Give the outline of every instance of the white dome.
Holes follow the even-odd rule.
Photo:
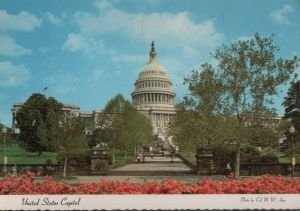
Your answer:
[[[155,61],[151,61],[153,62],[150,62],[146,65],[144,67],[140,73],[139,75],[139,79],[151,77],[156,77],[168,79],[168,75],[164,67]]]
[[[138,78],[136,81],[135,85],[135,89],[132,93],[133,101],[134,101],[135,96],[144,95],[145,93],[150,94],[158,94],[156,95],[167,94],[166,98],[172,98],[171,100],[167,99],[168,102],[164,103],[168,106],[174,106],[175,100],[175,94],[173,90],[172,89],[172,82],[169,80],[167,72],[164,67],[157,62],[156,57],[157,53],[155,52],[154,43],[154,42],[151,43],[152,47],[150,52],[149,55],[150,56],[149,61],[143,68],[140,73]],[[151,101],[151,103],[157,103],[164,104],[163,99],[156,101]],[[146,99],[144,102],[139,102],[143,104],[148,104]],[[139,104],[136,102],[134,102],[134,106],[135,105]]]

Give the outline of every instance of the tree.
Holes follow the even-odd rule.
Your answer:
[[[300,80],[296,80],[297,76],[296,74],[294,78],[292,81],[288,90],[287,95],[284,99],[284,101],[282,104],[285,108],[285,110],[284,119],[289,120],[288,124],[285,125],[284,132],[286,138],[285,142],[286,146],[286,151],[290,154],[291,154],[289,150],[291,149],[292,139],[292,135],[294,136],[295,144],[297,145],[293,148],[297,149],[295,151],[297,154],[300,153],[299,148],[299,142],[300,138],[299,134],[300,130]],[[294,134],[290,134],[289,129],[291,125],[293,125],[295,129],[295,134]]]
[[[124,150],[130,145],[147,143],[152,140],[152,128],[149,120],[145,116],[141,114],[132,106],[130,102],[124,99],[120,94],[115,97],[109,101],[105,107],[103,114],[99,115],[98,122],[99,127],[95,131],[93,139],[94,139],[93,143],[100,142],[106,142],[111,149],[115,149]]]
[[[63,177],[66,177],[67,172],[67,168],[68,162],[70,158],[77,157],[81,155],[83,155],[88,151],[88,147],[86,139],[84,132],[85,126],[82,120],[78,117],[68,117],[59,123],[59,132],[55,134],[57,134],[57,138],[53,139],[55,140],[53,144],[58,157],[63,159],[64,160],[64,164]]]
[[[295,128],[297,133],[299,133],[300,129],[300,80],[296,81],[295,79],[296,79],[297,75],[295,75],[295,78],[291,83],[290,87],[288,90],[287,95],[284,99],[284,101],[282,104],[285,108],[285,112],[284,117],[285,119],[289,119],[292,121],[291,122]]]
[[[203,64],[199,71],[193,71],[189,77],[185,78],[184,83],[187,84],[191,94],[191,98],[195,105],[193,107],[204,116],[215,116],[224,118],[223,129],[228,131],[223,133],[223,139],[236,145],[235,172],[235,177],[239,177],[240,155],[241,145],[250,141],[253,127],[250,131],[250,125],[262,125],[264,121],[271,118],[275,115],[275,111],[272,107],[273,102],[272,97],[277,94],[277,87],[289,80],[290,76],[299,65],[300,60],[296,57],[289,59],[277,58],[279,47],[273,44],[273,37],[261,37],[257,32],[251,40],[239,41],[223,46],[215,51],[212,55],[217,60],[218,64],[216,67],[210,64]]]
[[[185,101],[177,105],[176,114],[174,119],[171,123],[170,128],[170,135],[172,135],[174,140],[179,146],[181,150],[186,151],[194,151],[198,145],[212,144],[212,140],[216,141],[222,137],[223,131],[221,131],[220,122],[223,120],[219,117],[215,116],[207,116],[193,107],[193,103],[185,98]]]
[[[54,151],[53,144],[52,144],[55,140],[57,133],[59,122],[61,118],[62,114],[62,104],[60,103],[52,97],[47,98],[43,95],[38,93],[33,93],[27,100],[17,113],[16,118],[18,126],[20,133],[17,139],[21,146],[27,150],[31,152],[37,152],[39,156],[44,151]]]

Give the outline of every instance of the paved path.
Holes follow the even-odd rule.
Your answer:
[[[111,172],[126,172],[124,171],[145,172],[149,171],[152,172],[178,172],[185,173],[183,172],[189,173],[193,170],[192,169],[184,164],[180,158],[174,157],[172,163],[170,157],[153,157],[153,159],[149,158],[151,157],[145,157],[145,162],[128,164],[128,165],[118,168],[111,170]]]
[[[133,183],[143,183],[148,181],[152,181],[161,182],[167,179],[172,179],[180,181],[186,183],[191,183],[199,181],[204,177],[193,174],[192,169],[184,164],[180,158],[174,157],[172,163],[170,157],[153,157],[153,159],[146,157],[144,163],[132,163],[109,171],[107,176],[76,176],[76,179],[68,180],[64,182],[71,183],[91,183],[100,182],[103,178],[104,180],[121,181],[127,181]],[[217,175],[216,178],[220,178]]]
[[[187,175],[183,176],[76,176],[76,179],[68,180],[64,181],[69,184],[80,183],[96,183],[102,181],[100,180],[120,181],[127,181],[133,183],[137,183],[135,184],[142,183],[152,181],[161,182],[167,179],[171,179],[185,183],[189,184],[192,183],[201,181],[201,179],[209,177],[215,179],[221,179],[225,176],[223,175],[206,176],[192,175]]]

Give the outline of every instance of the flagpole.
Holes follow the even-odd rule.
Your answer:
[[[45,96],[47,97],[46,94],[48,89],[47,85],[46,87],[44,87],[42,91]]]

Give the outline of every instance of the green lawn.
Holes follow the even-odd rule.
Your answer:
[[[189,152],[190,153],[186,152],[180,152],[180,153],[184,158],[188,160],[194,164],[196,164],[196,158],[194,154]],[[279,161],[279,163],[289,163],[291,162],[291,158],[287,157],[282,157],[283,154],[282,153],[278,153]],[[299,160],[297,156],[297,159],[295,159],[299,161],[300,159],[299,157]]]
[[[40,156],[39,156],[35,153],[28,152],[20,147],[16,141],[13,141],[11,144],[6,147],[6,152],[8,159],[8,164],[18,164],[16,165],[23,164],[45,164],[47,160],[51,160],[53,164],[57,164],[56,153],[50,152],[45,152]],[[126,162],[124,161],[133,160],[135,159],[133,149],[125,154],[125,152],[115,152],[115,160],[114,164],[120,164]],[[4,150],[3,145],[0,145],[0,164],[3,164]]]
[[[124,163],[125,161],[130,160],[134,160],[135,158],[134,153],[126,153],[125,155],[125,152],[115,152],[114,155],[115,153],[114,158],[115,158],[114,162],[115,160],[114,164]]]
[[[6,147],[6,152],[8,159],[8,164],[45,164],[47,160],[51,160],[53,164],[57,164],[56,155],[56,153],[49,152],[45,152],[40,156],[39,156],[35,153],[28,152],[21,148],[20,147],[16,142],[12,142],[11,144]],[[4,150],[3,145],[1,145],[0,148],[0,163],[3,164]]]

